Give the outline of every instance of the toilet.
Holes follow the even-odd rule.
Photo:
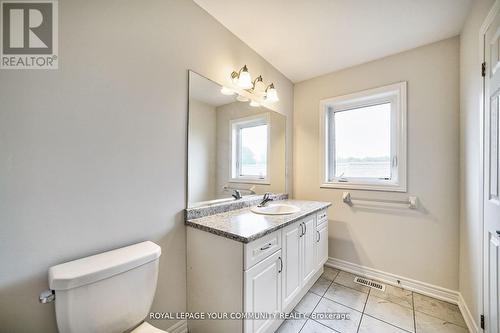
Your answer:
[[[140,243],[50,267],[49,272],[49,287],[55,295],[55,305],[57,324],[60,333],[87,333],[91,332],[114,333],[132,332],[137,333],[167,333],[143,321],[149,313],[156,289],[161,248],[150,240]]]

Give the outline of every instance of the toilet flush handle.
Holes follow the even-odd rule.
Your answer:
[[[55,299],[55,292],[52,290],[46,290],[42,292],[39,297],[39,302],[43,304],[53,302]]]

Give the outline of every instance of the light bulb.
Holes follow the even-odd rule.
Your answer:
[[[253,100],[251,100],[249,104],[250,106],[255,107],[259,107],[260,105],[261,104]]]
[[[278,94],[277,95],[277,90],[275,89],[273,84],[271,84],[267,90],[266,95],[266,101],[272,102],[276,102],[279,101]]]
[[[220,91],[223,95],[233,95],[236,93],[231,89],[226,87],[222,87]]]
[[[248,71],[244,69],[240,72],[237,85],[243,89],[249,89],[253,87],[251,77]]]

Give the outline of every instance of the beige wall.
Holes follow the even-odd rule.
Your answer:
[[[192,69],[221,83],[227,82],[229,73],[246,63],[252,75],[262,74],[266,81],[274,82],[280,94],[279,112],[292,114],[292,83],[190,0],[118,1],[114,0],[86,1],[66,0],[59,3],[59,28],[60,70],[0,71],[0,330],[7,332],[56,332],[54,304],[38,305],[38,293],[48,288],[47,268],[55,264],[148,239],[155,241],[162,247],[159,282],[153,310],[165,312],[186,311],[185,228],[183,224],[183,210],[186,204],[186,133],[187,129],[188,69]],[[159,327],[168,328],[173,322],[156,322]]]
[[[294,193],[297,198],[330,201],[334,204],[329,210],[330,221],[329,238],[329,256],[336,258],[451,289],[458,290],[459,218],[458,214],[459,112],[459,38],[455,37],[392,56],[295,84],[294,92]],[[365,197],[403,199],[409,194],[418,196],[421,206],[418,210],[400,209],[382,209],[379,204],[371,207],[356,205],[351,209],[341,202],[342,190],[319,188],[318,142],[319,118],[319,101],[324,98],[333,97],[393,83],[408,80],[408,194],[382,192],[352,191],[353,195],[361,195]]]
[[[460,291],[475,321],[479,324],[479,316],[482,310],[481,297],[482,288],[481,265],[482,256],[481,247],[482,227],[480,219],[481,208],[478,200],[482,194],[480,184],[480,119],[479,106],[481,102],[481,95],[482,79],[480,75],[480,66],[482,61],[480,57],[479,42],[480,28],[489,10],[493,4],[494,0],[483,0],[481,1],[474,1],[461,34],[460,43],[460,94],[461,98],[460,123],[460,218]]]

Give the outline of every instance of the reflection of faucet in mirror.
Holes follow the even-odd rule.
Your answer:
[[[259,207],[264,207],[266,206],[268,202],[273,201],[273,198],[271,197],[272,193],[268,192],[264,194],[263,199],[258,206]]]
[[[234,188],[234,193],[232,195],[234,199],[235,197],[235,200],[238,200],[242,198],[241,192],[239,190],[235,189]]]

